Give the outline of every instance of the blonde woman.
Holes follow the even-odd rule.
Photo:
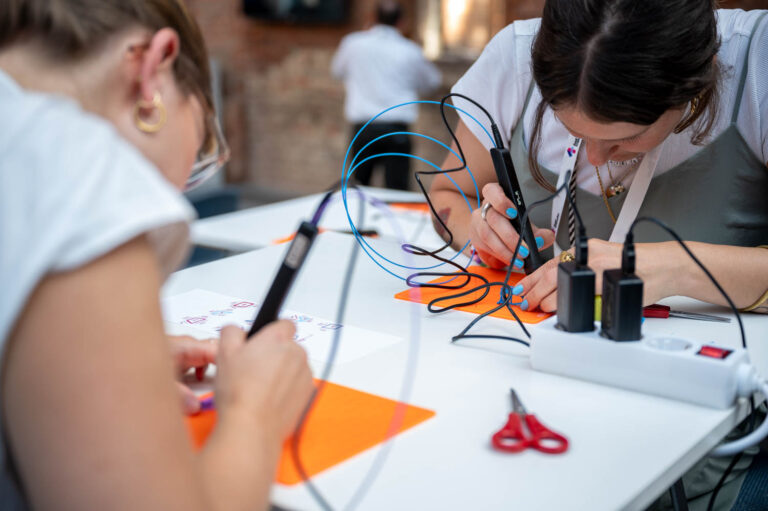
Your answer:
[[[178,0],[6,0],[0,4],[0,211],[0,324],[2,411],[0,459],[0,507],[4,509],[254,509],[266,507],[282,441],[294,425],[313,387],[304,351],[292,341],[293,327],[285,321],[269,325],[247,344],[243,332],[233,327],[223,330],[219,349],[167,346],[158,301],[159,285],[184,255],[190,208],[179,193],[188,181],[201,178],[223,162],[225,145],[214,120],[206,51],[198,27]],[[174,352],[181,367],[204,365],[216,356],[218,426],[202,453],[191,451],[173,376]]]

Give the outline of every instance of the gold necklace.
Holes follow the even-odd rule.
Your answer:
[[[601,192],[601,196],[603,200],[610,217],[614,224],[616,224],[616,218],[609,204],[599,171],[598,167],[596,165],[595,168]]]
[[[642,158],[638,157],[623,163],[626,168],[617,181],[613,177],[611,169],[611,163],[617,164],[609,160],[606,163],[611,182],[606,191],[606,197],[610,198],[625,192],[627,189],[623,184],[624,179],[630,174],[636,164],[640,162]]]
[[[610,163],[606,162],[606,167],[607,167],[611,183],[605,193],[608,198],[619,195],[627,190],[623,185],[622,182],[624,178],[628,174],[629,170],[625,170],[625,171],[621,178],[617,182],[614,178],[611,171]]]

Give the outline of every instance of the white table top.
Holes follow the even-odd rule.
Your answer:
[[[324,194],[315,194],[303,197],[198,220],[193,223],[190,231],[193,244],[235,252],[241,252],[265,247],[295,232],[300,222],[311,216]],[[359,201],[355,191],[350,188],[347,193],[350,215],[358,230],[375,229],[384,239],[401,239],[406,242],[419,244],[426,248],[436,248],[445,244],[433,230],[429,215],[411,211],[394,211],[393,215],[399,225],[400,233],[392,224],[388,216],[370,205],[366,205],[363,224],[358,225]],[[338,231],[350,231],[351,227],[339,195],[327,208],[320,224],[321,228]],[[361,187],[364,192],[382,201],[425,202],[422,193],[367,187]]]
[[[405,288],[404,283],[382,271],[361,253],[354,276],[344,323],[409,338],[410,314],[415,314],[419,325],[418,366],[410,403],[437,411],[435,417],[397,436],[382,471],[359,508],[364,509],[578,509],[591,510],[642,509],[662,493],[724,437],[746,411],[746,405],[722,411],[532,371],[525,346],[500,341],[474,340],[452,345],[449,340],[475,316],[455,311],[438,316],[428,313],[425,307],[393,299],[393,295]],[[177,272],[163,290],[166,297],[198,288],[261,301],[286,248],[282,246],[247,253]],[[318,238],[285,306],[291,309],[328,318],[335,318],[338,296],[353,237],[328,232]],[[489,436],[503,424],[509,411],[508,389],[514,385],[527,408],[548,425],[570,438],[570,449],[565,455],[551,456],[532,451],[511,455],[492,451]],[[399,397],[409,344],[402,342],[361,359],[333,368],[331,381],[391,398]],[[313,480],[336,509],[345,506],[369,468],[379,448],[371,449],[316,476]],[[737,325],[669,318],[645,321],[644,330],[677,334],[733,346],[740,345]],[[743,316],[753,362],[768,375],[768,348],[761,345],[766,329],[766,317]],[[313,509],[317,507],[302,484],[290,487],[274,485],[273,503],[290,508]],[[478,333],[522,334],[516,323],[488,317],[476,327]],[[665,302],[689,310],[727,314],[726,310],[679,297]],[[535,343],[536,325],[529,327]],[[374,240],[379,247],[389,242]]]

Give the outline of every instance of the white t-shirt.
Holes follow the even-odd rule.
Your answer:
[[[0,157],[0,318],[0,359],[5,351],[5,343],[32,291],[46,275],[76,269],[107,253],[137,236],[146,233],[166,275],[181,262],[187,251],[188,222],[195,217],[194,210],[175,188],[131,145],[119,136],[109,123],[98,117],[85,112],[73,101],[59,97],[23,91],[7,74],[0,71]],[[3,442],[0,442],[0,508],[7,510],[22,509],[26,506],[9,475]]]
[[[527,93],[532,82],[531,47],[540,24],[540,18],[514,22],[499,32],[486,47],[480,57],[451,90],[475,99],[484,106],[494,118],[509,148],[509,138],[522,113]],[[754,36],[747,62],[748,72],[737,124],[739,131],[760,161],[768,162],[768,19],[764,19]],[[752,30],[757,19],[765,11],[717,10],[718,26],[721,42],[718,58],[725,71],[725,78],[722,84],[718,120],[712,132],[713,137],[723,131],[729,124]],[[565,150],[570,140],[570,134],[554,116],[551,109],[547,109],[542,122],[542,142],[538,155],[538,163],[559,174]],[[690,143],[690,129],[678,134],[671,134],[666,140],[654,175],[659,175],[679,164],[702,148]],[[597,196],[600,192],[597,176],[583,149],[578,153],[576,178],[578,187]],[[542,98],[537,87],[533,92],[524,120],[525,145],[529,147],[536,107]],[[491,147],[490,140],[476,123],[462,114],[463,122],[487,148]],[[465,109],[479,120],[485,122],[486,117],[475,107],[460,99],[453,98],[454,104]],[[619,166],[613,166],[612,171],[615,179],[626,171]],[[632,171],[621,181],[627,187],[632,183]]]
[[[440,84],[441,74],[437,68],[424,57],[420,47],[400,34],[393,26],[377,25],[368,30],[356,32],[344,37],[332,61],[332,72],[335,77],[344,81],[346,91],[345,108],[345,118],[352,123],[364,123],[387,108],[403,103],[417,100],[419,96],[430,92]],[[378,118],[376,122],[396,122],[411,123],[417,119],[418,105],[409,105],[390,111]]]

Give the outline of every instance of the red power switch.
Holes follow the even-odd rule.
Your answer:
[[[700,355],[718,359],[724,359],[732,353],[732,350],[710,346],[703,346],[697,354]]]

